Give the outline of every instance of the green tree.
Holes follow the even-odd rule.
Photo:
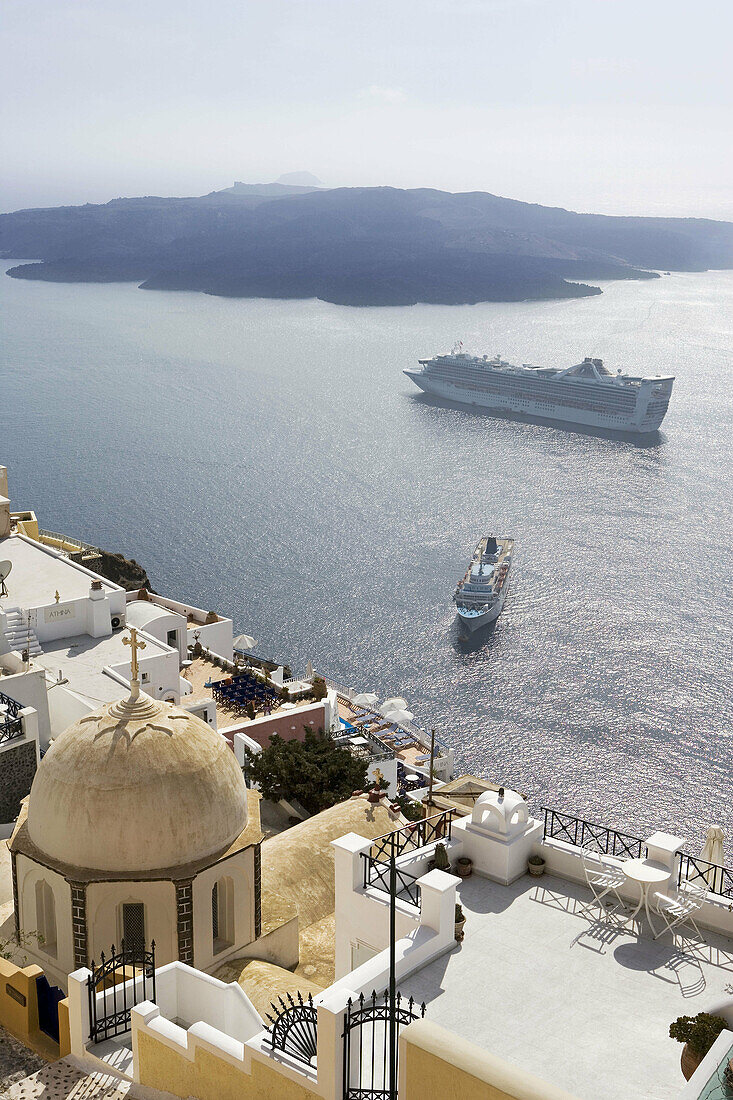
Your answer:
[[[260,752],[245,750],[245,768],[248,780],[257,784],[264,798],[274,801],[297,799],[310,813],[316,813],[348,798],[355,789],[365,789],[367,781],[367,765],[351,754],[349,750],[338,745],[321,730],[306,728],[304,740],[284,740],[277,734],[271,736],[269,745]]]
[[[315,701],[319,701],[326,697],[327,693],[327,686],[324,679],[318,676],[314,676],[312,682],[312,696]]]

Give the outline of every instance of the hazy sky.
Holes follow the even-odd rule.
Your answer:
[[[0,4],[1,138],[0,208],[106,201],[119,195],[204,193],[239,181],[267,182],[288,171],[310,170],[328,185],[430,186],[450,190],[481,190],[542,203],[610,213],[690,214],[733,219],[733,81],[731,59],[733,5],[727,0],[364,0],[3,0]]]

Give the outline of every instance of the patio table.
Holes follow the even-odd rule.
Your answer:
[[[636,858],[625,861],[621,865],[621,869],[626,878],[639,886],[640,894],[639,902],[627,919],[626,923],[633,921],[643,906],[653,934],[656,935],[649,908],[649,891],[652,886],[659,886],[668,882],[671,877],[671,870],[659,862],[649,859]]]

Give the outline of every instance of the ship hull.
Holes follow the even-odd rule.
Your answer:
[[[501,612],[504,604],[505,596],[504,595],[485,613],[478,615],[466,616],[459,611],[456,615],[456,620],[459,624],[460,628],[467,634],[471,634],[482,628],[486,627],[495,622]]]
[[[457,384],[432,378],[423,371],[404,370],[405,374],[423,391],[434,396],[469,407],[477,407],[504,415],[524,417],[564,424],[575,424],[612,431],[640,434],[651,434],[658,431],[666,413],[666,406],[662,411],[639,416],[635,412],[628,416],[606,415],[597,411],[576,409],[561,405],[548,406],[547,400],[541,403],[528,399],[518,402],[509,396],[505,397],[499,394],[483,394],[467,390]]]

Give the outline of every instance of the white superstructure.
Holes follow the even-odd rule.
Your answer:
[[[565,369],[510,364],[498,356],[494,358],[471,356],[461,350],[459,343],[450,354],[420,360],[421,370],[407,370],[403,372],[424,391],[445,399],[499,411],[619,431],[650,433],[659,429],[668,407],[674,380],[673,376],[642,377],[618,371],[614,376],[599,359],[585,358],[583,362]]]
[[[502,611],[508,587],[508,576],[511,565],[514,540],[509,538],[498,539],[493,536],[486,536],[480,540],[464,577],[458,584],[454,596],[457,609],[457,617],[462,628],[469,633],[494,621]]]

